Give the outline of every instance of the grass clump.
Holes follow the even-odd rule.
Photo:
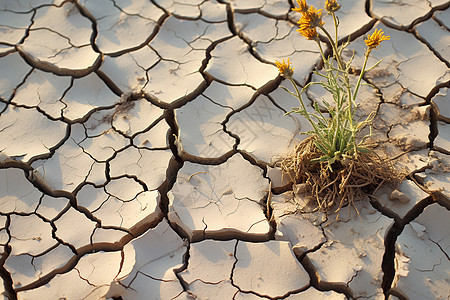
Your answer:
[[[349,75],[352,59],[345,61],[342,56],[342,51],[348,46],[349,42],[339,45],[337,37],[339,23],[335,13],[341,6],[334,0],[326,0],[325,5],[325,11],[333,18],[335,39],[324,27],[324,23],[322,19],[322,9],[317,9],[307,4],[305,0],[297,0],[298,6],[292,10],[302,13],[298,23],[299,27],[298,32],[309,40],[316,41],[324,62],[323,72],[314,71],[322,80],[318,82],[310,82],[300,91],[293,79],[294,70],[289,60],[275,63],[281,75],[290,81],[296,92],[281,87],[299,100],[300,106],[288,113],[298,113],[305,117],[314,129],[306,133],[311,136],[298,145],[290,155],[281,161],[281,166],[283,173],[288,175],[293,183],[307,183],[320,210],[327,212],[337,204],[336,212],[344,205],[353,203],[367,193],[372,192],[385,182],[397,183],[401,180],[402,176],[391,164],[381,159],[364,144],[370,133],[357,140],[357,135],[364,128],[371,125],[375,112],[368,115],[365,120],[359,122],[355,120],[356,99],[365,72],[377,66],[379,62],[367,70],[367,64],[371,51],[379,46],[382,41],[389,40],[390,36],[385,36],[382,30],[377,30],[364,41],[366,45],[365,58],[359,77],[355,85],[350,82]],[[302,93],[313,85],[320,85],[332,95],[333,103],[324,102],[328,114],[324,114],[315,101],[313,112],[308,112],[302,98]],[[324,33],[332,48],[332,55],[326,58],[319,40],[318,30]]]

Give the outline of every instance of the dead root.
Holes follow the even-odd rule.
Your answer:
[[[310,195],[317,204],[317,208],[325,213],[338,212],[344,205],[351,205],[357,210],[354,202],[362,199],[366,194],[372,194],[386,182],[396,186],[405,176],[394,168],[391,162],[381,159],[375,152],[365,153],[359,152],[355,155],[334,163],[329,169],[327,163],[311,162],[312,159],[319,158],[322,154],[314,144],[314,136],[311,136],[296,146],[293,152],[279,162],[279,166],[282,170],[284,176],[287,176],[292,183],[297,184],[306,183],[309,188]]]

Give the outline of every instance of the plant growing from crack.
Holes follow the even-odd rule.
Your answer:
[[[297,23],[299,27],[298,32],[309,40],[317,42],[324,64],[324,72],[314,71],[323,81],[309,83],[300,91],[293,79],[294,70],[289,60],[275,63],[281,75],[292,82],[295,92],[282,88],[299,100],[301,106],[288,113],[298,113],[306,118],[314,130],[307,132],[310,136],[297,146],[293,154],[282,161],[281,165],[284,172],[290,175],[293,183],[306,182],[310,186],[321,210],[327,211],[340,199],[338,210],[346,203],[353,204],[353,200],[369,187],[378,187],[385,181],[395,182],[402,176],[392,167],[364,146],[364,142],[371,135],[371,131],[357,143],[356,136],[364,128],[371,125],[375,112],[370,113],[361,123],[355,120],[356,101],[359,89],[365,72],[377,66],[381,60],[367,70],[367,62],[372,50],[378,47],[382,41],[389,40],[390,36],[385,36],[382,30],[376,30],[364,40],[367,47],[365,54],[365,59],[358,79],[355,85],[350,82],[350,69],[353,57],[348,62],[343,58],[342,51],[349,45],[349,41],[339,46],[338,39],[338,31],[339,23],[335,13],[341,6],[334,0],[326,0],[325,9],[332,18],[334,26],[334,37],[325,29],[322,17],[322,9],[317,9],[307,4],[305,0],[297,0],[298,7],[292,9],[302,14]],[[332,94],[333,104],[323,101],[329,117],[320,110],[318,104],[314,101],[314,112],[307,111],[301,94],[313,85],[319,85]],[[332,55],[326,58],[319,39],[318,29],[323,32],[332,48]]]

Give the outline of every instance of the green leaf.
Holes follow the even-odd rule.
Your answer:
[[[318,162],[320,163],[328,160],[328,157],[324,155],[325,156],[322,156],[318,158],[313,159],[310,161],[314,163]]]
[[[382,61],[383,60],[380,60],[371,67],[365,70],[365,72],[369,71],[378,66]]]
[[[306,131],[308,132],[303,132],[304,134],[313,135],[318,134],[314,131]]]
[[[291,111],[287,112],[284,114],[285,116],[292,113],[298,113],[300,112],[296,109],[294,107]]]
[[[315,141],[314,143],[317,148],[324,154],[326,155],[328,153],[327,149],[326,149],[321,145],[317,142]]]
[[[287,88],[283,86],[281,86],[279,87],[283,89],[283,90],[297,98],[299,98],[298,95],[292,92]]]
[[[330,105],[326,100],[322,99],[323,102],[328,111],[335,109],[335,108]]]
[[[357,147],[357,150],[362,153],[372,153],[372,151],[368,149],[361,147]]]

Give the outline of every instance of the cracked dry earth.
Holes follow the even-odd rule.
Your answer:
[[[311,72],[322,64],[315,44],[297,34],[295,23],[299,16],[291,11],[293,0],[1,0],[0,5],[0,273],[3,299],[423,299],[450,299],[449,177],[450,163],[450,2],[441,0],[342,0],[339,13],[341,41],[352,40],[345,55],[355,53],[353,73],[357,76],[364,54],[364,37],[376,27],[392,37],[373,52],[369,65],[382,58],[381,65],[367,73],[358,102],[358,118],[377,110],[373,139],[379,142],[376,152],[394,159],[395,166],[410,173],[394,194],[388,185],[356,205],[362,218],[345,206],[339,216],[296,212],[306,199],[284,182],[274,162],[306,136],[299,134],[310,129],[302,117],[284,114],[299,103],[279,87],[283,84],[273,61],[289,58],[294,62],[296,82],[302,86],[316,77]],[[311,89],[308,95],[311,104],[327,97],[321,90]],[[326,27],[333,22],[326,16]]]

